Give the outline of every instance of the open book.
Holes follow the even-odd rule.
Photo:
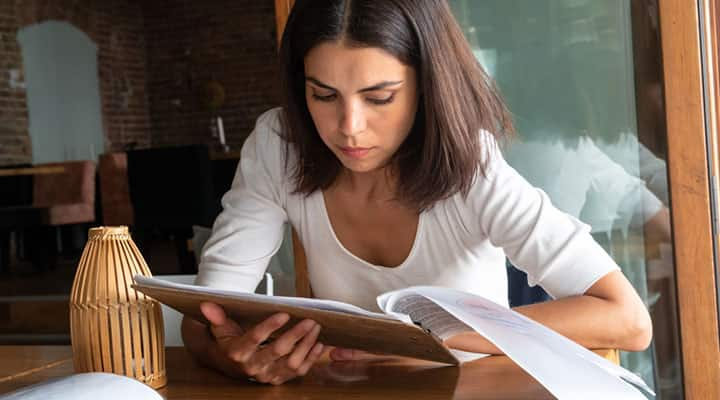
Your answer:
[[[278,312],[287,312],[295,323],[307,318],[312,319],[322,326],[319,342],[330,345],[418,358],[452,364],[457,364],[484,356],[450,349],[443,345],[443,340],[459,333],[475,331],[485,337],[543,385],[558,398],[584,398],[645,399],[637,387],[654,396],[652,390],[636,375],[588,350],[550,329],[512,310],[479,296],[447,288],[431,287],[412,287],[382,294],[377,300],[382,313],[376,313],[345,303],[326,300],[262,295],[174,283],[137,275],[133,287],[188,316],[207,323],[199,309],[199,303],[206,301],[220,304],[230,317],[243,326],[251,326]]]

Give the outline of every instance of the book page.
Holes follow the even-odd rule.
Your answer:
[[[420,295],[410,294],[410,295],[398,297],[385,311],[396,316],[407,323],[414,323],[438,338],[443,341],[459,333],[475,331],[473,329],[449,313],[432,301],[425,297]],[[461,362],[470,362],[488,356],[488,354],[463,351],[455,349],[449,349],[452,354]]]
[[[637,376],[621,367],[614,364],[552,330],[508,308],[476,295],[447,288],[431,287],[413,287],[388,293],[377,298],[382,310],[391,309],[404,298],[420,295],[425,297],[454,317],[462,321],[491,342],[558,398],[607,399],[643,399],[647,398],[636,388],[626,382],[630,382],[650,394],[654,395],[651,389]]]
[[[179,289],[186,290],[191,292],[212,294],[230,297],[240,299],[251,299],[255,301],[271,304],[278,304],[296,306],[363,316],[392,320],[398,320],[393,316],[381,313],[372,312],[350,304],[336,301],[295,297],[270,296],[252,293],[217,289],[201,286],[176,283],[150,277],[135,275],[133,280],[138,284],[153,287],[172,289]]]
[[[385,311],[403,314],[409,316],[411,321],[422,328],[430,332],[442,340],[445,340],[457,334],[474,330],[472,328],[450,314],[437,304],[423,296],[415,294],[411,294],[406,296],[400,297],[393,303],[390,309]]]

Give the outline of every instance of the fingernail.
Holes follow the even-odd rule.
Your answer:
[[[282,324],[283,324],[287,323],[290,317],[288,314],[283,313],[283,314],[278,315],[276,318],[277,323]]]
[[[322,343],[317,343],[314,348],[313,351],[314,354],[319,354],[323,352],[324,347]]]

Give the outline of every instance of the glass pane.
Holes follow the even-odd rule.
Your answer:
[[[681,398],[682,390],[670,221],[666,157],[666,137],[663,106],[657,8],[655,1],[603,0],[450,0],[451,5],[479,61],[496,81],[514,117],[519,136],[504,150],[507,160],[533,184],[547,192],[556,206],[590,225],[594,237],[613,257],[645,301],[653,318],[655,337],[650,349],[640,353],[621,353],[622,365],[640,375],[658,392],[658,398]],[[521,299],[544,299],[540,288],[516,287],[511,274],[512,291],[527,291]]]

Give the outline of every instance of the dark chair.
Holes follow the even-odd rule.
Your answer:
[[[127,170],[129,193],[134,215],[134,234],[142,244],[144,237],[159,235],[172,238],[175,242],[181,273],[196,273],[196,268],[194,258],[189,250],[188,242],[192,236],[192,225],[211,226],[220,207],[215,198],[213,185],[212,170],[208,148],[203,145],[185,146],[127,151]]]
[[[0,176],[0,271],[7,267],[10,262],[10,255],[11,249],[10,236],[13,229],[17,224],[19,216],[9,211],[9,209],[30,205],[32,202],[32,185],[33,181],[31,175],[21,175],[17,176]],[[28,164],[10,165],[2,167],[11,169],[32,167]]]
[[[95,221],[95,178],[96,166],[94,161],[69,161],[65,162],[35,165],[39,167],[63,167],[63,172],[59,173],[34,175],[30,179],[32,180],[31,203],[27,202],[27,190],[23,186],[21,196],[14,200],[14,205],[5,204],[0,210],[0,240],[6,244],[10,232],[20,232],[26,237],[27,251],[34,265],[40,268],[54,265],[57,248],[55,244],[59,236],[59,228],[80,224],[86,224]],[[8,264],[9,245],[3,244],[0,269]]]
[[[211,162],[212,166],[213,184],[215,201],[218,206],[218,212],[220,209],[220,201],[223,195],[230,189],[238,166],[239,160],[238,158],[223,158],[221,159],[216,159]]]
[[[32,175],[18,175],[14,176],[0,176],[0,207],[8,207],[22,205],[30,205],[32,202],[32,186],[33,182]],[[33,165],[25,164],[19,165],[3,166],[2,169],[10,169],[29,168]]]
[[[89,223],[95,221],[95,199],[96,163],[92,161],[68,161],[59,163],[43,164],[43,166],[59,166],[64,168],[64,173],[35,175],[33,186],[33,208],[43,210],[43,225],[58,226],[72,224]]]
[[[508,280],[508,298],[510,307],[514,307],[542,302],[552,299],[540,286],[529,286],[526,273],[517,268],[508,260],[506,260],[506,265]]]

